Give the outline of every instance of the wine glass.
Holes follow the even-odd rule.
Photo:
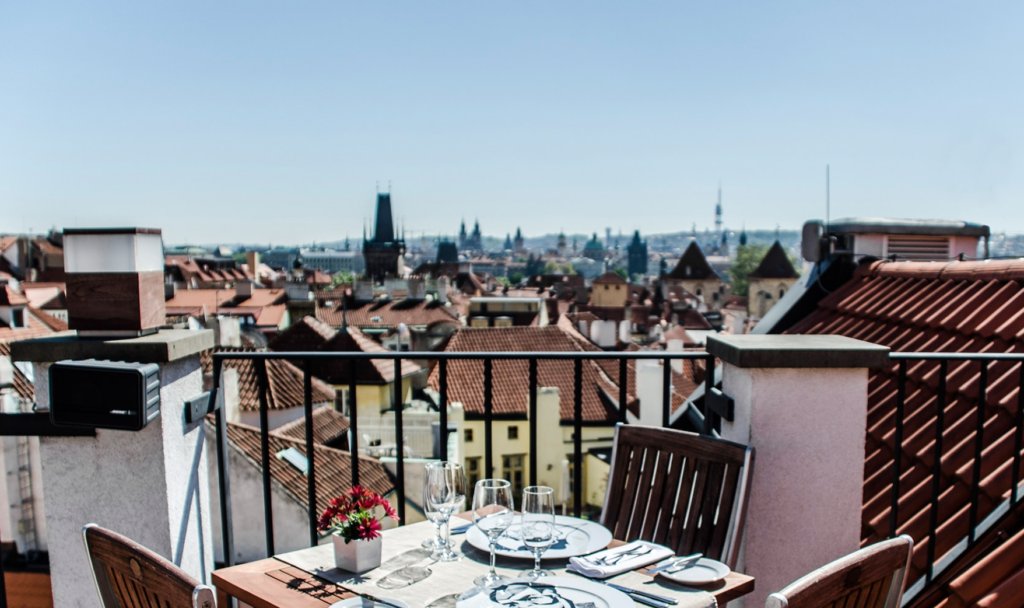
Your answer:
[[[439,464],[438,462],[431,462],[426,465],[425,469],[422,500],[422,504],[425,515],[430,522],[434,524],[436,535],[432,538],[425,540],[420,544],[422,548],[429,549],[433,552],[439,551],[445,546],[445,542],[442,536],[442,527],[444,523],[444,519],[443,514],[439,510],[432,508],[431,503],[428,496],[428,492],[430,480],[429,475],[429,469]]]
[[[486,535],[489,541],[490,553],[490,569],[489,573],[474,580],[475,585],[490,585],[505,579],[495,572],[495,549],[498,538],[511,526],[514,515],[514,510],[511,485],[508,481],[500,479],[483,479],[477,482],[474,492],[473,503],[473,520],[478,529]]]
[[[445,537],[433,556],[441,562],[456,561],[460,559],[460,555],[452,549],[450,539],[450,529],[448,525],[451,515],[462,503],[465,497],[465,476],[461,465],[451,462],[439,462],[430,464],[426,468],[425,491],[425,504],[428,511],[435,511],[440,514],[441,520],[445,527]]]
[[[535,562],[534,569],[525,575],[536,579],[549,574],[541,569],[541,556],[553,542],[555,531],[554,500],[554,489],[546,486],[529,486],[524,489],[521,506],[522,512],[522,538],[525,545],[534,555]]]

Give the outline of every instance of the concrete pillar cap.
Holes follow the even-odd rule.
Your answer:
[[[830,335],[720,335],[708,337],[706,347],[708,352],[726,363],[742,368],[879,368],[889,365],[889,348],[871,343],[842,336]]]

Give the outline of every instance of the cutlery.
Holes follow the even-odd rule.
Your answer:
[[[704,556],[701,552],[687,556],[674,559],[667,564],[656,567],[652,569],[648,570],[648,575],[667,570],[674,572],[691,564],[688,563],[694,561]]]
[[[638,596],[668,605],[674,605],[679,602],[675,599],[646,592],[646,591],[637,590],[612,583],[607,582],[602,580],[601,582],[610,587],[628,594],[632,596]]]
[[[610,554],[603,557],[591,558],[584,558],[596,565],[614,565],[626,558],[637,557],[651,552],[653,548],[641,545],[631,549],[617,553]]]
[[[670,604],[657,601],[635,593],[629,593],[628,596],[635,602],[649,606],[652,608],[670,608]]]
[[[472,528],[474,524],[469,524],[461,526],[450,529],[450,533],[454,535],[465,533],[471,528]]]
[[[376,603],[391,608],[402,608],[397,605],[369,594],[363,593],[358,593],[359,596]]]

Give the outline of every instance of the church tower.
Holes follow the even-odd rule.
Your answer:
[[[404,239],[396,235],[393,222],[390,193],[378,193],[377,198],[373,238],[364,241],[364,255],[366,267],[366,276],[379,284],[387,278],[401,275],[401,263],[405,250]]]
[[[639,230],[636,230],[632,239],[627,248],[628,254],[628,271],[630,278],[637,274],[646,275],[648,268],[648,252],[647,243],[640,238]]]

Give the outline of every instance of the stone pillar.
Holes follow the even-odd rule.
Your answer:
[[[860,548],[861,516],[869,369],[888,365],[888,348],[840,336],[719,335],[708,338],[707,351],[723,361],[723,392],[735,401],[734,422],[722,422],[722,437],[755,447],[755,462],[739,570],[756,578],[756,590],[741,601],[747,608],[763,607],[766,596],[824,564]]]
[[[120,533],[163,556],[208,585],[214,565],[211,520],[208,492],[209,484],[203,422],[185,423],[184,401],[202,393],[203,383],[199,353],[213,346],[213,331],[165,330],[145,337],[122,340],[84,340],[68,334],[14,343],[13,358],[34,363],[36,406],[39,411],[49,409],[48,367],[54,361],[95,359],[159,364],[161,415],[138,432],[97,429],[95,437],[42,437],[40,452],[54,606],[92,608],[100,606],[80,531],[86,523],[95,523]]]

